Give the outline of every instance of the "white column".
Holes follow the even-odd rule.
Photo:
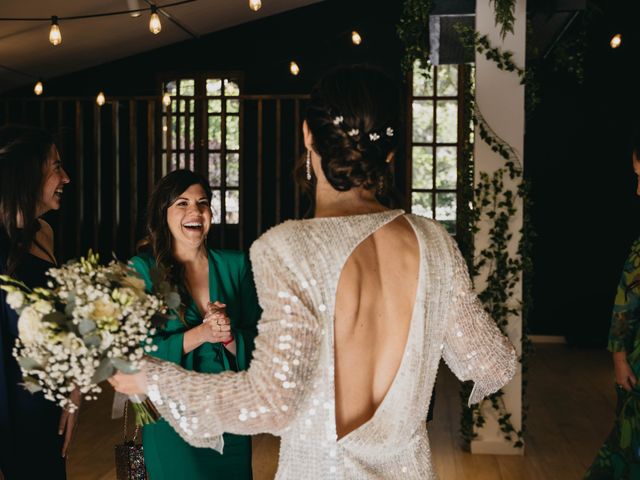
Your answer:
[[[524,87],[515,73],[499,70],[494,62],[486,59],[483,54],[476,53],[475,57],[476,71],[476,103],[486,121],[493,131],[513,148],[522,162],[523,159],[524,131]],[[514,34],[509,33],[502,39],[499,26],[495,25],[494,4],[487,0],[476,0],[476,30],[482,35],[487,35],[492,46],[513,52],[513,62],[524,69],[525,62],[526,8],[526,0],[516,0]],[[515,449],[511,443],[505,440],[498,427],[496,411],[488,403],[482,410],[487,422],[484,427],[476,430],[478,436],[471,444],[471,453],[496,454],[523,454],[523,449]],[[487,146],[481,139],[476,129],[474,152],[476,177],[477,184],[480,172],[492,173],[505,165],[505,160]],[[506,408],[512,415],[511,420],[515,429],[520,431],[522,416],[521,368],[518,368],[517,374],[512,382],[504,388],[504,397]],[[516,202],[517,212],[511,221],[510,227],[513,237],[509,245],[510,255],[515,256],[518,245],[522,223],[522,202],[519,198]],[[508,334],[517,351],[521,353],[522,320],[519,314],[509,319]],[[489,241],[488,234],[489,223],[485,220],[480,223],[480,230],[475,239],[477,252],[487,246]],[[512,305],[517,307],[522,299],[522,282],[515,289]],[[505,187],[516,192],[518,180],[513,181],[505,174]],[[486,286],[484,271],[476,280],[476,290],[480,291]]]

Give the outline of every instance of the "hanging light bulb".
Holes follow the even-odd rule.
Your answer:
[[[151,14],[149,24],[149,29],[151,33],[156,34],[160,33],[162,28],[160,18],[157,12],[157,7],[153,6],[151,8]]]
[[[58,23],[58,16],[51,16],[51,22],[52,22],[49,35],[49,40],[52,45],[56,46],[62,44],[62,37],[60,29]]]
[[[298,65],[295,61],[291,61],[290,64],[290,71],[292,75],[296,76],[300,73],[300,69]]]
[[[106,102],[106,98],[103,92],[101,91],[100,91],[96,98],[96,102],[100,107],[104,105]]]
[[[616,49],[617,48],[621,45],[622,41],[622,39],[621,34],[616,34],[611,38],[610,43],[610,45],[612,49]]]
[[[257,11],[262,7],[262,3],[261,0],[249,0],[249,6],[252,11]]]
[[[169,92],[165,91],[162,100],[163,104],[167,107],[168,107],[172,104],[171,103],[172,100],[170,95]]]
[[[357,31],[353,30],[351,36],[353,45],[360,45],[362,42],[362,38],[360,34]]]
[[[42,81],[38,80],[34,87],[34,91],[35,95],[39,96],[40,95],[43,93],[43,85]]]

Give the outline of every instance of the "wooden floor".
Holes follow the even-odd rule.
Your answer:
[[[537,352],[532,360],[529,390],[529,429],[526,439],[526,456],[506,456],[472,455],[459,449],[459,417],[460,403],[457,381],[445,366],[441,367],[437,384],[437,397],[434,420],[430,424],[430,437],[435,464],[440,480],[572,480],[581,478],[612,426],[614,403],[612,368],[609,355],[603,351],[570,349],[564,346],[537,345]],[[73,480],[99,480],[114,479],[113,446],[122,439],[122,420],[110,420],[111,391],[106,391],[98,402],[88,402],[83,406],[79,426],[68,458],[68,479]],[[273,479],[277,462],[278,440],[268,435],[254,436],[254,480]]]

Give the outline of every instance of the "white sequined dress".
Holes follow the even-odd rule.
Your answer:
[[[277,478],[282,480],[359,479],[435,479],[425,421],[439,362],[442,357],[458,378],[475,382],[469,402],[474,403],[505,385],[513,377],[516,367],[515,350],[483,309],[472,289],[465,264],[451,236],[436,222],[414,215],[404,215],[416,232],[419,241],[421,262],[418,288],[407,343],[399,369],[386,396],[370,420],[338,440],[335,423],[333,331],[335,298],[340,273],[349,256],[361,242],[385,224],[405,213],[401,209],[372,214],[289,221],[271,229],[252,245],[251,258],[260,304],[264,311],[259,324],[253,361],[248,371],[205,374],[184,371],[174,364],[150,360],[147,364],[148,394],[160,413],[186,441],[195,446],[223,450],[222,432],[248,435],[266,432],[282,437]]]

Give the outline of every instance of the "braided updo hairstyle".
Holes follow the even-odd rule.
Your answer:
[[[399,96],[395,83],[380,70],[365,66],[351,66],[336,69],[322,78],[313,89],[305,117],[313,139],[313,148],[320,157],[323,172],[330,184],[338,191],[347,191],[354,187],[373,189],[388,181],[391,171],[390,157],[398,144]]]

